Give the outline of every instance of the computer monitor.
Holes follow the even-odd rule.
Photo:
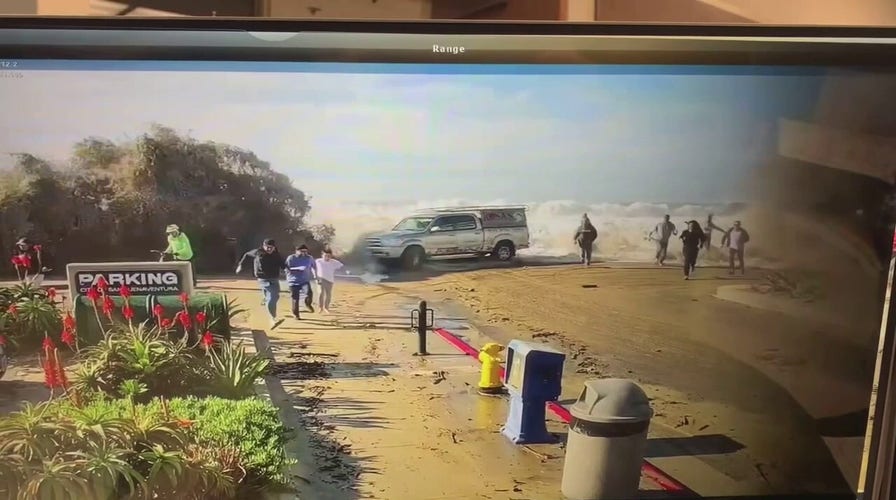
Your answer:
[[[6,279],[62,280],[68,263],[122,262],[122,281],[133,263],[154,263],[172,235],[189,235],[191,255],[169,255],[192,263],[200,290],[231,279],[238,258],[249,249],[279,247],[285,256],[301,244],[316,258],[327,248],[343,265],[339,286],[426,298],[446,330],[443,310],[458,311],[453,324],[482,325],[492,341],[537,340],[569,352],[563,391],[575,396],[587,378],[629,377],[646,390],[654,410],[646,458],[701,497],[787,495],[797,498],[889,498],[893,445],[893,318],[888,314],[893,270],[896,148],[896,29],[567,24],[348,22],[218,19],[121,19],[1,18],[0,40],[0,246],[14,248],[22,237],[43,248],[41,266],[3,266]],[[443,473],[456,477],[447,498],[475,498],[470,463],[445,461]],[[381,484],[381,499],[402,491],[416,499],[432,484],[413,489],[409,477],[400,491]],[[557,477],[532,473],[548,490]],[[255,276],[239,278],[253,288]]]

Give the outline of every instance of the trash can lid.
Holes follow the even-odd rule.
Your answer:
[[[651,419],[653,414],[649,399],[643,390],[631,380],[623,379],[597,379],[584,382],[584,388],[577,401],[570,408],[570,412],[575,418],[590,422],[601,423],[626,423],[639,422]]]

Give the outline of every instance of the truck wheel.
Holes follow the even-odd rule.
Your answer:
[[[513,243],[506,241],[502,241],[497,244],[492,253],[493,256],[498,260],[504,262],[511,260],[515,255],[515,249]]]
[[[421,268],[425,259],[425,253],[422,247],[417,246],[413,246],[406,249],[402,254],[401,260],[402,266],[405,270],[417,270]]]

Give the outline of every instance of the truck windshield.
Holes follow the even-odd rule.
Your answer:
[[[394,231],[422,231],[426,229],[432,221],[434,217],[410,217],[404,219],[391,229]]]

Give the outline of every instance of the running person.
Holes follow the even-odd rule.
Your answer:
[[[714,223],[713,219],[714,215],[712,214],[708,214],[706,222],[703,229],[705,236],[703,248],[707,249],[711,248],[712,237],[713,231],[718,231],[724,234],[726,231]]]
[[[174,261],[189,262],[190,264],[193,286],[195,287],[197,283],[197,279],[194,264],[194,253],[189,239],[186,234],[182,232],[178,225],[173,224],[166,226],[166,232],[168,245],[163,254],[171,257]]]
[[[283,323],[284,319],[277,319],[277,304],[279,300],[281,272],[285,269],[285,261],[277,249],[274,239],[265,239],[261,247],[245,253],[237,264],[236,273],[240,274],[245,261],[251,259],[253,263],[253,272],[265,297],[265,302],[270,318],[272,331]]]
[[[593,248],[598,235],[597,231],[591,222],[587,214],[583,214],[581,222],[575,234],[574,239],[575,243],[579,246],[582,264],[589,267],[591,264]]]
[[[729,275],[733,275],[736,269],[735,264],[739,264],[740,274],[744,276],[745,272],[744,257],[746,244],[750,241],[750,235],[742,226],[741,221],[735,221],[733,227],[728,230],[722,240],[722,246],[728,248],[729,252]]]
[[[685,280],[689,280],[693,274],[696,264],[697,256],[701,247],[704,243],[706,238],[698,222],[693,220],[688,222],[688,228],[681,233],[680,238],[682,242],[683,268]]]
[[[678,231],[674,224],[670,220],[670,215],[666,214],[663,219],[651,232],[647,237],[656,243],[657,248],[656,257],[656,264],[662,266],[667,258],[668,244],[671,236],[678,235]]]
[[[313,303],[313,290],[310,282],[318,278],[315,259],[310,256],[306,245],[301,245],[296,248],[295,253],[286,259],[285,264],[288,273],[287,278],[290,288],[292,300],[292,312],[295,319],[301,319],[300,312],[300,303],[304,292],[304,302],[309,312],[314,312]]]
[[[329,313],[329,309],[332,297],[332,292],[335,281],[335,272],[344,266],[341,262],[333,258],[332,252],[329,248],[324,250],[323,257],[316,260],[316,266],[318,282],[320,286],[319,305],[322,312]]]

